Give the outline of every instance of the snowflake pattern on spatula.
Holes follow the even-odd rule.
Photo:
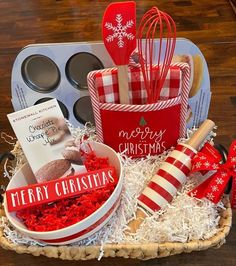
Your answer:
[[[117,39],[117,45],[119,48],[123,48],[124,47],[124,43],[123,39],[126,38],[129,40],[133,40],[135,37],[132,33],[128,33],[127,31],[128,29],[133,27],[134,25],[134,21],[132,20],[128,20],[125,25],[122,25],[123,18],[121,14],[117,14],[116,16],[116,20],[117,24],[115,27],[111,22],[106,22],[105,25],[106,28],[113,31],[114,32],[106,37],[107,42],[111,42]]]

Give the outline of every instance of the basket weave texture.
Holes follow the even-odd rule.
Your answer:
[[[182,253],[188,253],[195,251],[205,250],[212,247],[218,248],[225,243],[225,239],[229,232],[232,222],[232,211],[230,205],[229,196],[224,196],[224,202],[226,209],[222,210],[220,214],[221,218],[219,222],[219,230],[217,234],[206,240],[196,240],[185,243],[173,242],[160,243],[138,244],[105,244],[102,248],[104,252],[103,257],[116,257],[131,258],[145,260],[164,257]],[[31,254],[35,256],[43,255],[52,258],[58,258],[64,260],[86,260],[95,259],[99,257],[101,250],[101,246],[47,246],[43,247],[39,246],[22,245],[18,245],[11,242],[4,236],[3,228],[0,228],[0,246],[5,249],[14,251],[20,254],[24,253]],[[0,217],[5,215],[4,214],[3,206],[0,205]]]

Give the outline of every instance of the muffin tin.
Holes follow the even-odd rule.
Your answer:
[[[12,101],[15,111],[46,101],[55,97],[58,101],[65,117],[75,126],[81,127],[88,121],[94,122],[92,107],[87,85],[87,74],[91,71],[115,66],[102,42],[74,42],[72,43],[32,44],[23,48],[17,56],[13,66],[11,83]],[[204,120],[207,116],[210,100],[210,85],[208,69],[204,58],[198,47],[188,40],[179,38],[176,44],[175,54],[200,54],[204,63],[204,75],[202,85],[201,95],[197,95],[189,100],[189,104],[192,110],[196,110],[196,114],[188,124],[189,127],[196,125]],[[159,41],[155,39],[155,45],[157,46]]]
[[[37,44],[27,46],[21,50],[14,63],[12,73],[12,102],[15,110],[20,110],[33,105],[55,98],[57,99],[64,115],[74,126],[81,126],[88,121],[94,122],[92,108],[87,86],[87,75],[90,71],[113,66],[113,62],[107,53],[102,43],[62,43],[60,44]]]

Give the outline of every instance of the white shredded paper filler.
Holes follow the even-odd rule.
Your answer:
[[[160,155],[139,159],[131,159],[119,153],[123,166],[124,182],[120,206],[106,225],[96,233],[85,239],[72,244],[73,246],[94,245],[101,245],[100,259],[103,253],[103,245],[110,243],[127,243],[132,244],[156,242],[158,243],[167,242],[188,242],[192,240],[204,240],[210,238],[218,232],[219,228],[218,224],[220,217],[219,210],[224,208],[223,202],[215,205],[206,199],[200,200],[189,196],[186,194],[204,179],[200,174],[195,174],[189,177],[186,183],[166,208],[157,212],[153,215],[146,218],[141,225],[135,234],[128,235],[123,232],[127,229],[128,222],[134,218],[137,207],[137,198],[145,186],[155,173],[170,151],[170,150]],[[0,227],[2,227],[6,238],[16,244],[44,246],[44,244],[23,235],[12,228],[7,219],[2,217],[0,221]],[[95,129],[90,124],[86,124],[86,126],[82,129],[70,127],[71,132],[78,144],[85,136],[89,136],[89,140],[97,140]],[[9,175],[13,175],[18,168],[25,162],[25,158],[21,149],[18,148],[13,151],[17,158],[16,168],[11,170]],[[193,133],[188,130],[188,137]]]

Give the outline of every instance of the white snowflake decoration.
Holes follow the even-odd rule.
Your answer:
[[[218,169],[218,165],[215,163],[212,165],[213,169]]]
[[[232,157],[231,160],[232,163],[236,162],[236,157]]]
[[[115,27],[111,22],[106,22],[105,25],[106,28],[113,31],[113,34],[107,36],[106,38],[107,42],[111,42],[115,40],[117,37],[118,41],[117,44],[119,48],[123,48],[124,47],[124,43],[123,39],[126,38],[129,40],[132,40],[136,37],[131,33],[127,33],[127,29],[130,28],[131,28],[135,25],[134,24],[133,20],[131,20],[127,21],[125,25],[122,25],[122,23],[123,19],[121,14],[117,14],[116,16],[116,20],[117,24]]]
[[[215,186],[212,186],[212,191],[215,192],[219,190],[218,186],[217,185],[213,185]]]
[[[210,164],[207,160],[204,164],[205,167],[209,167],[210,165]]]
[[[200,168],[202,165],[202,163],[201,162],[197,162],[195,166],[196,168]]]
[[[213,193],[207,193],[206,197],[210,200],[213,200],[215,196],[214,197]]]
[[[223,184],[224,182],[225,181],[221,178],[219,176],[216,180],[216,182],[219,186],[219,184]]]
[[[223,172],[222,174],[221,172],[221,177],[223,178],[227,176],[227,173]]]

